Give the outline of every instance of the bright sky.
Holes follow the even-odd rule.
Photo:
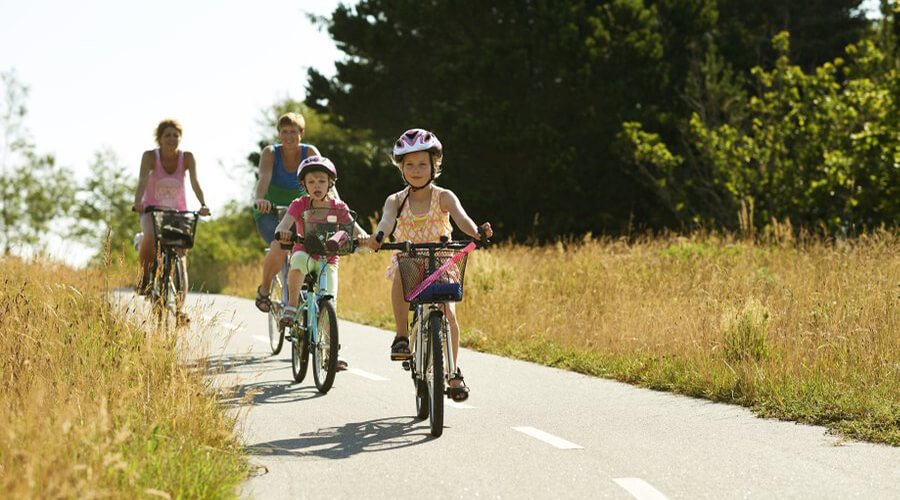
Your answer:
[[[257,124],[263,110],[282,98],[304,99],[307,68],[312,67],[327,75],[334,75],[334,61],[342,57],[327,33],[307,20],[307,13],[329,16],[340,0],[160,0],[148,2],[101,0],[0,0],[0,72],[14,69],[18,80],[30,88],[26,125],[40,154],[55,154],[58,164],[72,168],[81,179],[87,175],[95,152],[106,147],[115,152],[122,164],[136,176],[142,151],[155,147],[153,132],[160,119],[173,117],[185,127],[181,148],[192,151],[197,159],[199,180],[213,212],[232,199],[249,198],[254,179],[233,166],[245,164],[247,153],[255,149],[263,129]],[[92,250],[58,241],[50,245],[50,252],[74,264],[83,263]],[[189,189],[188,207],[200,206]]]
[[[30,87],[26,123],[39,152],[54,154],[59,164],[72,168],[84,177],[95,151],[109,147],[136,176],[141,152],[154,147],[153,132],[161,118],[176,117],[184,127],[182,147],[193,152],[197,158],[199,179],[211,208],[220,207],[231,198],[248,197],[253,179],[235,176],[233,165],[242,164],[263,131],[257,124],[262,110],[285,96],[303,100],[308,66],[330,75],[334,73],[334,61],[342,56],[328,35],[309,22],[305,14],[330,15],[339,0],[226,0],[133,2],[105,0],[56,1],[48,0],[0,0],[0,71],[14,69],[19,81]],[[189,192],[189,206],[199,205]]]

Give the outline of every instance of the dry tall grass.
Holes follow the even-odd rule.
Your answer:
[[[458,307],[464,346],[684,394],[749,406],[763,415],[826,425],[849,436],[900,445],[900,308],[897,301],[900,282],[900,236],[881,231],[840,246],[818,240],[793,241],[785,232],[769,236],[768,244],[726,237],[706,236],[645,239],[630,244],[621,240],[595,239],[543,247],[503,246],[474,253],[467,270],[464,301]],[[389,305],[389,282],[382,277],[390,255],[385,251],[374,256],[357,255],[341,260],[338,315],[349,319],[393,328]],[[230,289],[251,297],[258,282],[258,266],[233,275],[239,285]]]
[[[108,283],[98,271],[78,271],[50,264],[27,264],[12,258],[0,258],[0,441],[0,485],[4,497],[23,498],[161,497],[196,498],[234,498],[237,484],[245,477],[245,465],[232,433],[233,422],[223,416],[200,371],[187,366],[176,356],[173,344],[157,335],[147,335],[110,307],[104,293]]]

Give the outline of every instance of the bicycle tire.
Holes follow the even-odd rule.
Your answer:
[[[307,321],[305,311],[301,320],[303,328],[302,330],[296,326],[292,327],[291,342],[292,375],[295,383],[300,383],[304,380],[307,373],[310,355],[308,345],[306,332]]]
[[[273,278],[270,286],[269,295],[271,302],[271,306],[268,315],[268,323],[269,343],[272,355],[278,355],[281,351],[283,346],[285,329],[280,324],[280,318],[283,311],[282,296],[283,298],[283,286],[279,272]]]
[[[422,380],[414,379],[414,381],[416,392],[416,417],[423,420],[429,416],[429,404],[427,383]]]
[[[186,301],[187,287],[186,288],[187,278],[187,272],[184,259],[176,255],[173,278],[174,306],[175,323],[176,327],[179,326],[177,311],[183,310],[184,305]]]
[[[429,318],[427,335],[428,341],[426,354],[429,358],[429,365],[426,371],[426,381],[429,394],[429,418],[432,436],[440,437],[443,431],[444,403],[444,382],[443,349],[441,339],[441,333],[443,318],[442,314],[432,314]]]
[[[333,303],[329,300],[320,300],[318,309],[317,330],[317,343],[311,348],[313,367],[313,375],[316,386],[320,393],[325,394],[332,388],[337,368],[339,345],[339,337],[336,313]]]
[[[155,302],[156,308],[158,326],[162,332],[167,332],[169,329],[170,318],[169,307],[171,279],[171,263],[168,255],[163,254],[162,259],[162,273],[158,275],[159,283],[159,299]]]

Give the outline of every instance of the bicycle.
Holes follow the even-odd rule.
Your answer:
[[[285,256],[283,264],[280,270],[273,278],[269,290],[269,294],[271,305],[268,314],[268,328],[270,348],[273,356],[279,354],[282,350],[284,339],[284,329],[280,324],[280,319],[288,299],[288,290],[286,284],[290,261],[290,253]],[[280,221],[289,206],[281,205],[277,205],[272,208],[275,212],[276,220]]]
[[[178,314],[186,292],[187,272],[184,266],[184,262],[178,255],[179,251],[192,248],[194,241],[199,212],[193,211],[181,211],[150,206],[145,208],[144,212],[150,214],[153,218],[154,233],[157,245],[157,258],[151,265],[150,271],[152,279],[147,297],[150,302],[153,314],[157,317],[158,325],[166,331],[169,326],[171,317],[175,317],[178,326]]]
[[[355,250],[358,241],[354,238],[356,214],[351,210],[332,208],[312,208],[303,213],[303,242],[306,253],[319,255],[320,272],[307,274],[300,292],[300,305],[294,315],[292,325],[284,337],[291,342],[293,379],[297,384],[303,381],[307,373],[310,356],[312,360],[314,382],[319,392],[325,394],[331,389],[337,371],[340,346],[336,312],[332,296],[326,293],[326,276],[324,271],[328,256],[346,255]],[[290,248],[290,244],[282,243],[282,248]],[[299,241],[296,235],[292,240]]]
[[[443,399],[448,393],[450,376],[457,372],[449,336],[449,324],[443,312],[445,303],[462,301],[464,277],[468,252],[487,243],[472,241],[451,241],[443,237],[440,243],[417,243],[405,242],[381,244],[381,249],[398,250],[398,267],[405,300],[410,303],[413,318],[410,324],[410,340],[411,358],[403,363],[403,367],[411,372],[416,395],[416,417],[422,419],[429,418],[431,436],[438,437],[442,436],[444,414]],[[375,239],[380,242],[384,236],[380,231]]]

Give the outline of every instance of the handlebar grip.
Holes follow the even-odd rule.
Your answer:
[[[381,243],[383,239],[384,234],[383,231],[378,231],[378,232],[375,237],[376,242]]]

